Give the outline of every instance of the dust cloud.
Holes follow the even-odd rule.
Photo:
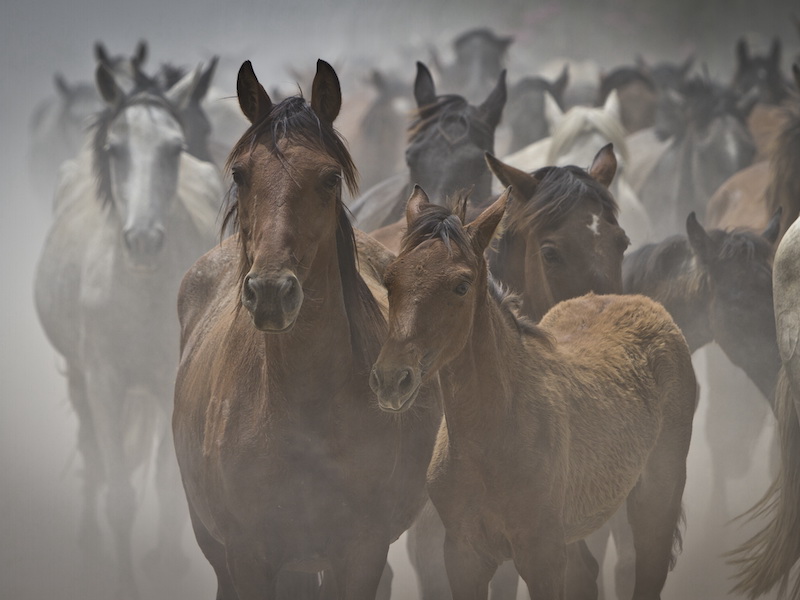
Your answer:
[[[29,2],[12,1],[4,5],[0,28],[0,166],[4,191],[0,204],[2,297],[0,329],[0,598],[27,600],[52,598],[94,600],[109,597],[113,582],[110,537],[106,536],[108,561],[85,566],[78,550],[78,522],[81,504],[81,466],[76,447],[77,423],[68,403],[61,362],[44,337],[33,310],[32,275],[50,221],[49,198],[35,195],[28,171],[28,124],[35,104],[53,93],[53,74],[60,71],[69,81],[91,80],[94,68],[91,46],[100,39],[114,53],[130,53],[141,38],[150,43],[149,69],[163,62],[192,66],[217,54],[222,57],[215,84],[233,95],[236,70],[243,60],[250,59],[265,85],[293,85],[286,66],[309,72],[318,56],[342,68],[371,64],[404,70],[411,81],[415,60],[428,60],[428,46],[436,46],[446,59],[450,40],[469,27],[485,26],[516,38],[510,54],[511,80],[530,74],[555,57],[598,60],[603,68],[632,63],[638,52],[651,60],[680,61],[693,51],[715,79],[728,81],[737,38],[746,34],[766,45],[774,34],[784,40],[784,68],[797,52],[799,38],[791,23],[792,2],[737,1],[677,2],[606,0],[591,3],[538,1],[483,2],[452,0],[351,0],[307,3],[287,0],[169,1],[78,0]],[[727,381],[726,392],[742,399],[721,411],[743,425],[754,440],[751,447],[727,449],[721,456],[740,471],[728,485],[728,509],[709,505],[712,469],[705,429],[709,408],[703,356],[695,360],[704,392],[696,421],[685,502],[687,519],[683,553],[665,588],[664,599],[707,600],[727,598],[731,572],[719,555],[747,537],[748,529],[724,523],[757,500],[769,484],[774,425],[758,392],[742,377]],[[155,520],[152,473],[139,473],[136,480],[141,507],[135,526],[134,555],[143,599],[212,598],[216,590],[214,576],[187,528],[184,545],[192,560],[188,573],[163,581],[150,580],[141,567],[141,558],[154,540]],[[417,598],[416,585],[401,542],[392,548],[390,559],[395,568],[394,599]],[[343,79],[344,103],[348,102],[347,82]]]

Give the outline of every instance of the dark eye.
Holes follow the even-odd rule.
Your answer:
[[[244,185],[245,181],[244,174],[242,170],[236,167],[232,168],[232,178],[236,186],[240,187]]]
[[[545,245],[541,247],[541,253],[544,261],[550,264],[555,264],[561,262],[560,254],[554,246],[550,245]]]
[[[460,296],[464,296],[469,291],[470,285],[468,282],[460,282],[456,287],[453,292]]]
[[[323,186],[326,190],[332,191],[337,189],[340,183],[342,178],[340,172],[332,172],[324,177],[322,182]]]

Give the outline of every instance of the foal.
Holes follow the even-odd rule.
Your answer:
[[[413,406],[420,386],[441,376],[445,414],[428,474],[428,492],[446,527],[445,562],[454,600],[487,598],[489,581],[500,563],[511,557],[533,598],[564,598],[567,544],[580,540],[603,524],[626,499],[637,551],[635,599],[658,598],[680,537],[677,531],[697,389],[688,349],[679,329],[661,306],[641,296],[586,296],[559,304],[536,326],[513,313],[510,303],[490,280],[483,254],[505,212],[509,189],[466,228],[449,210],[430,204],[422,189],[416,188],[406,209],[408,228],[399,257],[388,266],[384,280],[389,294],[389,335],[369,379],[381,406],[394,410]]]

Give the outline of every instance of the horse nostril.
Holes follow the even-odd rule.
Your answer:
[[[249,274],[245,279],[242,289],[242,301],[245,307],[251,308],[256,305],[257,296],[255,288],[255,281]]]
[[[282,304],[286,310],[293,310],[296,306],[298,304],[300,287],[296,278],[290,276],[281,286],[280,291]]]
[[[379,375],[376,368],[373,367],[370,373],[369,379],[369,383],[371,390],[377,394],[381,386],[380,376]]]
[[[398,381],[398,390],[402,393],[408,392],[413,384],[413,380],[410,369],[404,369],[400,374]]]

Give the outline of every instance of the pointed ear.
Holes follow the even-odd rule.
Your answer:
[[[776,70],[780,70],[781,51],[782,47],[780,39],[776,36],[772,41],[770,49],[769,59],[770,63],[774,66]]]
[[[513,192],[517,198],[524,202],[528,201],[533,197],[540,182],[532,175],[504,163],[489,153],[485,153],[485,159],[490,170],[505,187],[513,187]]]
[[[568,64],[565,64],[560,75],[552,85],[553,95],[553,99],[558,103],[559,107],[563,106],[563,100],[564,94],[569,83],[569,71]]]
[[[596,155],[588,171],[591,176],[605,187],[609,188],[615,175],[617,167],[617,161],[613,149],[613,144],[609,143],[600,149]]]
[[[214,55],[209,64],[200,74],[199,80],[193,91],[191,100],[195,103],[201,102],[206,96],[210,88],[220,56]]]
[[[502,116],[502,112],[507,99],[506,70],[504,69],[501,73],[495,87],[490,93],[486,100],[480,105],[479,110],[484,117],[484,119],[492,128],[496,128],[500,121]]]
[[[414,87],[414,95],[418,108],[434,104],[436,100],[436,94],[435,87],[431,73],[423,63],[418,61],[417,64],[417,72]]]
[[[621,106],[617,89],[612,89],[608,95],[604,103],[603,110],[608,114],[613,116],[617,121],[621,122]]]
[[[144,40],[140,40],[130,61],[137,67],[139,67],[145,63],[147,59],[148,55],[148,45]]]
[[[544,97],[544,113],[545,119],[548,124],[548,131],[552,134],[556,129],[563,117],[564,113],[558,103],[549,92],[545,92]]]
[[[94,55],[97,62],[102,63],[108,65],[110,61],[110,58],[106,49],[103,43],[98,41],[94,45]]]
[[[95,77],[97,87],[102,97],[108,105],[115,106],[123,100],[124,96],[124,92],[117,84],[112,74],[103,62],[100,62],[97,67]]]
[[[341,110],[341,90],[339,80],[332,66],[323,60],[318,59],[317,64],[317,69],[312,86],[311,107],[320,119],[331,126]]]
[[[747,42],[744,38],[740,38],[737,43],[736,47],[736,51],[737,63],[740,69],[749,62],[749,51]]]
[[[419,185],[415,185],[413,190],[407,202],[406,209],[406,219],[407,227],[410,227],[411,223],[417,219],[425,207],[430,204],[427,194],[424,191]]]
[[[686,223],[687,238],[694,254],[703,264],[708,265],[712,262],[716,256],[713,246],[713,242],[711,238],[703,227],[697,220],[694,210],[688,215]]]
[[[268,114],[272,107],[272,103],[263,86],[259,83],[252,67],[251,61],[247,60],[241,65],[237,79],[237,93],[240,107],[245,117],[253,124]]]
[[[59,95],[64,98],[69,98],[71,94],[71,89],[68,83],[64,77],[61,73],[56,73],[54,76],[54,84]]]
[[[781,226],[781,218],[783,210],[780,205],[776,210],[765,229],[761,234],[773,247],[777,241]]]
[[[512,191],[511,187],[507,187],[497,200],[482,212],[473,222],[466,226],[466,230],[469,236],[482,252],[489,246],[504,215],[509,201],[509,197]]]
[[[194,69],[185,75],[165,92],[165,97],[174,108],[179,111],[185,110],[192,100],[194,90],[196,87],[201,76],[201,67],[199,66]]]

